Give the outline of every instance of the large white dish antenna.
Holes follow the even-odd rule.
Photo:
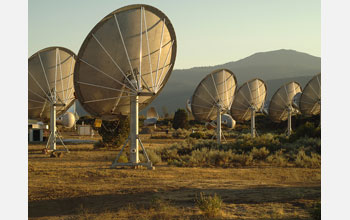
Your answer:
[[[176,54],[176,36],[172,25],[166,15],[154,7],[146,5],[131,5],[119,9],[111,13],[102,19],[90,32],[83,43],[79,51],[75,70],[74,81],[77,97],[85,110],[95,116],[107,120],[114,120],[119,113],[125,115],[130,114],[130,102],[137,96],[140,110],[147,106],[159,93],[162,89],[167,81],[172,71],[174,65]]]
[[[28,60],[28,118],[42,121],[46,121],[50,120],[50,108],[52,104],[56,103],[56,117],[62,114],[73,104],[74,98],[73,73],[76,57],[74,53],[66,48],[58,47],[50,47],[39,51],[31,56]]]
[[[284,121],[288,119],[288,128],[287,135],[290,136],[292,130],[291,127],[291,118],[293,113],[296,112],[293,106],[293,100],[296,95],[301,93],[302,89],[299,83],[295,82],[290,82],[281,86],[276,92],[273,96],[270,102],[268,110],[268,114],[272,121],[275,122],[279,122]]]
[[[138,4],[124,7],[116,10],[105,17],[93,28],[84,41],[79,51],[74,73],[74,83],[77,97],[85,110],[94,116],[107,120],[117,119],[119,114],[126,115],[130,114],[130,133],[128,141],[130,141],[130,157],[128,163],[117,163],[127,141],[111,166],[135,166],[144,165],[152,169],[153,167],[138,135],[138,117],[139,111],[146,107],[161,91],[171,74],[175,62],[177,42],[174,30],[170,21],[164,13],[149,5]],[[148,163],[140,163],[138,144],[140,142]]]
[[[237,82],[235,75],[230,70],[224,69],[220,69],[214,71],[209,74],[200,82],[195,91],[191,99],[191,110],[193,115],[196,120],[201,121],[210,122],[215,119],[217,120],[217,141],[220,145],[221,141],[221,114],[226,112],[230,109],[234,96],[236,88]]]
[[[231,108],[231,114],[235,121],[246,121],[251,120],[251,132],[253,138],[256,134],[255,127],[255,112],[262,108],[267,94],[267,88],[265,83],[262,79],[255,78],[243,84],[238,90],[233,101]]]
[[[63,114],[73,103],[75,99],[73,81],[73,73],[76,57],[72,51],[62,47],[50,47],[39,51],[31,56],[28,60],[28,118],[44,121],[50,120],[50,136],[46,148],[50,145],[50,151],[56,150],[56,140],[57,136],[56,123],[56,117]]]
[[[303,90],[303,91],[300,97],[299,104],[299,109],[302,114],[306,116],[318,115],[321,111],[321,73],[320,73],[316,75],[307,83],[307,84]]]

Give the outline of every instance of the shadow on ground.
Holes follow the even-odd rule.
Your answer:
[[[184,188],[168,191],[147,192],[139,193],[117,194],[112,194],[98,195],[60,199],[33,201],[29,201],[28,205],[29,209],[29,218],[51,216],[78,215],[80,207],[83,207],[91,213],[98,214],[107,210],[112,212],[116,212],[130,204],[145,207],[152,201],[152,198],[158,198],[166,200],[179,207],[193,207],[195,197],[201,192],[208,194],[218,194],[223,200],[224,204],[260,204],[277,202],[278,203],[289,203],[298,206],[303,206],[295,200],[305,199],[306,200],[320,200],[320,187],[265,187],[258,187],[252,187],[245,189],[210,189]]]

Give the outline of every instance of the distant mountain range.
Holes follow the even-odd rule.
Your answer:
[[[250,56],[240,60],[214,66],[200,67],[195,67],[188,69],[177,69],[173,71],[167,83],[157,98],[145,109],[140,113],[144,115],[148,108],[154,106],[158,112],[159,115],[163,115],[162,109],[163,105],[167,108],[169,113],[173,113],[179,108],[185,108],[186,100],[191,97],[198,83],[208,74],[214,70],[224,68],[231,70],[235,75],[238,82],[238,86],[253,78],[259,78],[265,81],[267,85],[267,100],[269,100],[278,88],[283,84],[292,81],[298,81],[303,88],[309,80],[315,75],[321,71],[321,58],[293,50],[288,50],[283,49],[274,51],[256,53]],[[77,112],[81,111],[81,106],[77,104]]]
[[[145,114],[145,112],[149,107],[154,106],[160,115],[162,115],[162,106],[166,106],[169,112],[169,113],[174,112],[179,108],[185,108],[186,100],[191,97],[195,89],[201,80],[209,73],[216,69],[225,68],[231,70],[235,75],[239,86],[253,78],[259,78],[265,81],[268,89],[267,98],[268,101],[282,84],[292,81],[298,81],[303,88],[309,80],[315,75],[321,71],[321,58],[293,50],[288,50],[282,49],[274,51],[256,53],[250,56],[240,60],[214,66],[202,67],[196,67],[188,69],[178,69],[173,71],[167,83],[159,95],[141,114]]]

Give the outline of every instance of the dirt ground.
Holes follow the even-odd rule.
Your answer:
[[[113,150],[94,150],[92,144],[81,144],[67,145],[71,153],[66,153],[60,158],[51,158],[41,152],[45,145],[41,144],[29,144],[28,151],[28,166],[29,186],[28,191],[29,219],[201,219],[205,218],[195,203],[196,197],[202,192],[208,195],[218,194],[223,200],[221,214],[215,219],[312,219],[313,204],[320,201],[321,193],[321,169],[297,168],[287,168],[266,166],[237,168],[182,168],[169,166],[164,163],[156,166],[156,170],[137,169],[110,169],[111,164],[119,151]],[[182,140],[159,140],[149,139],[149,135],[141,135],[146,148],[154,148],[171,144]],[[96,135],[95,140],[100,139]],[[57,148],[63,148],[59,144]]]

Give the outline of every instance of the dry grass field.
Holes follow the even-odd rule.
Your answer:
[[[71,153],[65,153],[61,158],[51,158],[41,152],[45,145],[28,144],[28,170],[29,182],[28,191],[29,219],[193,219],[312,219],[316,204],[320,201],[321,193],[321,173],[320,168],[275,167],[270,165],[263,165],[240,168],[189,168],[170,166],[165,163],[156,164],[156,170],[138,169],[111,169],[110,166],[117,154],[118,150],[93,150],[93,144],[77,144],[67,145]],[[214,217],[208,217],[200,210],[195,201],[201,192],[207,195],[217,194],[223,202],[218,215]],[[146,148],[157,148],[161,146],[168,146],[182,139],[150,139],[149,135],[140,135]]]

